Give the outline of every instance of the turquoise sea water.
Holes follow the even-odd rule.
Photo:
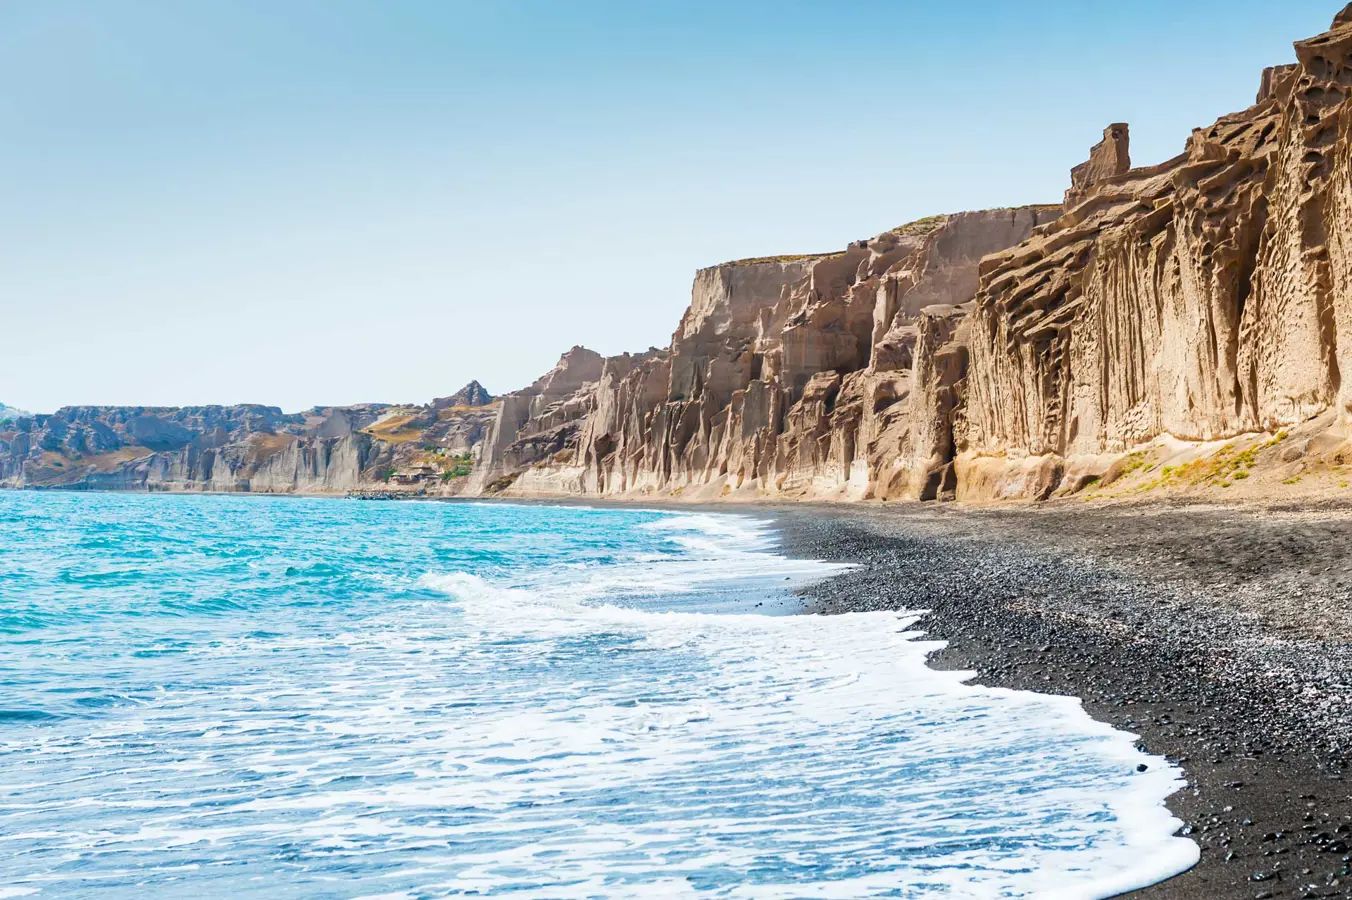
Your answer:
[[[889,614],[800,617],[788,588],[831,574],[831,566],[779,557],[772,530],[756,517],[530,506],[221,497],[0,492],[0,897],[118,898],[727,897],[1104,897],[1185,869],[1197,856],[1161,803],[1180,784],[1175,771],[1085,715],[1074,700],[977,688],[928,669],[910,618]]]

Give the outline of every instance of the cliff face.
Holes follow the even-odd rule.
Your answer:
[[[1112,124],[1072,178],[1062,206],[963,214],[915,223],[828,255],[742,261],[698,272],[689,308],[668,349],[589,362],[575,393],[545,397],[533,389],[507,401],[486,450],[490,471],[475,489],[528,495],[857,498],[1035,498],[1075,492],[1103,477],[1124,451],[1164,436],[1199,442],[1291,426],[1335,408],[1340,419],[1352,412],[1352,385],[1344,386],[1340,372],[1352,367],[1352,31],[1351,6],[1326,34],[1296,44],[1298,63],[1265,71],[1256,105],[1193,133],[1183,154],[1158,166],[1131,169],[1128,125]]]
[[[1352,108],[1352,26],[1340,19],[1333,32],[1296,44],[1298,64],[1266,71],[1256,105],[1194,132],[1183,154],[1159,166],[1114,174],[1104,170],[1087,190],[1069,193],[1066,214],[1030,240],[987,260],[967,327],[972,370],[958,443],[971,478],[964,480],[964,495],[1003,494],[998,456],[1039,456],[1071,461],[1127,449],[1162,435],[1202,441],[1297,424],[1334,406],[1345,417],[1352,397],[1340,374],[1352,363]]]
[[[935,217],[853,244],[837,254],[733,262],[697,273],[690,306],[667,349],[603,359],[575,349],[555,369],[585,383],[570,393],[546,398],[537,386],[507,398],[493,436],[486,445],[483,487],[521,494],[635,496],[655,493],[713,498],[734,494],[857,499],[867,496],[932,497],[949,484],[952,435],[948,413],[957,402],[955,387],[962,361],[941,347],[958,325],[951,304],[970,298],[976,288],[980,258],[1027,238],[1036,226],[1059,215],[1059,208],[1039,207]]]

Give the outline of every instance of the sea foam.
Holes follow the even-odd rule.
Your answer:
[[[43,574],[36,594],[0,598],[48,624],[23,626],[0,643],[0,666],[9,694],[51,720],[0,723],[0,885],[41,896],[271,897],[284,884],[291,896],[416,898],[440,896],[605,897],[1107,897],[1187,869],[1198,855],[1162,802],[1182,785],[1176,769],[1135,749],[1133,737],[1089,719],[1077,700],[972,686],[965,673],[932,671],[916,614],[763,615],[764,608],[794,609],[788,590],[839,568],[780,556],[770,526],[752,516],[527,507],[103,496],[13,499],[30,513],[108,538],[129,555],[159,548],[153,565],[90,548],[63,563],[77,575],[83,564],[142,573],[140,584],[60,582],[47,556],[55,533],[5,535],[0,561]],[[159,545],[159,528],[187,543]]]

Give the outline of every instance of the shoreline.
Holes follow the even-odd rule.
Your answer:
[[[1352,557],[1352,503],[1216,504],[1177,502],[982,506],[757,502],[739,503],[422,497],[431,502],[593,507],[756,516],[777,529],[785,556],[857,564],[855,568],[799,590],[805,615],[887,610],[926,611],[916,629],[948,645],[928,658],[931,668],[975,672],[975,684],[1076,697],[1093,718],[1136,736],[1142,749],[1179,765],[1188,784],[1165,804],[1201,849],[1200,863],[1183,874],[1124,896],[1137,900],[1202,900],[1352,897],[1352,697],[1352,571],[1344,572],[1341,561]],[[242,496],[295,496],[341,500],[340,495],[238,494]]]
[[[932,668],[975,672],[974,684],[1076,697],[1092,718],[1137,736],[1140,747],[1181,767],[1188,784],[1165,804],[1201,849],[1200,862],[1185,873],[1122,896],[1131,900],[1205,900],[1352,897],[1352,629],[1352,571],[1343,574],[1339,562],[1352,557],[1352,502],[1218,503],[1183,500],[1128,503],[970,506],[922,504],[763,502],[714,503],[513,498],[487,501],[750,515],[768,519],[781,536],[780,552],[792,557],[855,563],[856,568],[800,590],[805,614],[926,610],[916,629],[947,646],[927,659]]]
[[[975,684],[1079,697],[1091,717],[1136,735],[1143,749],[1180,765],[1189,784],[1166,803],[1202,851],[1199,864],[1181,875],[1125,896],[1138,900],[1352,897],[1352,782],[1345,780],[1352,733],[1352,575],[1344,579],[1337,564],[1352,551],[1352,507],[1300,508],[1151,504],[1135,506],[973,509],[911,506],[759,508],[780,529],[787,555],[857,563],[859,567],[803,590],[809,615],[900,609],[929,610],[916,628],[949,645],[928,660],[934,668],[976,671]]]

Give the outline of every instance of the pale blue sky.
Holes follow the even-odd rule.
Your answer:
[[[1060,200],[1068,175],[1109,121],[1131,122],[1135,163],[1155,163],[1180,151],[1191,128],[1252,103],[1262,66],[1292,61],[1291,41],[1324,31],[1341,3],[1310,0],[950,2],[565,2],[414,0],[0,0],[0,401],[40,412],[75,403],[160,404],[263,402],[288,408],[367,401],[427,401],[477,377],[494,393],[524,386],[576,342],[608,354],[666,344],[686,304],[694,269],[731,258],[825,250],[935,212]]]

